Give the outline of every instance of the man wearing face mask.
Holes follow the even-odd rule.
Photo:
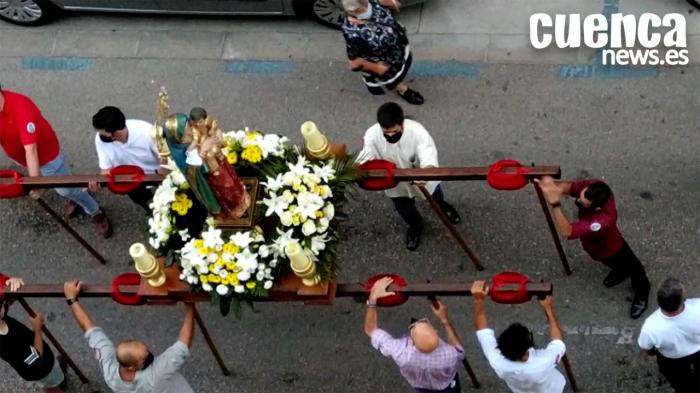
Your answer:
[[[555,182],[553,178],[546,176],[536,181],[541,188],[552,209],[553,217],[560,235],[569,239],[580,239],[583,248],[594,260],[599,261],[612,269],[603,282],[606,287],[612,287],[624,281],[627,277],[631,278],[634,295],[629,315],[634,319],[639,318],[646,311],[650,285],[644,267],[621,234],[617,226],[617,211],[614,197],[608,185],[600,180],[595,179]],[[579,221],[571,223],[562,210],[560,200],[562,195],[568,195],[573,198],[578,209]]]
[[[141,120],[127,119],[118,107],[108,106],[100,109],[92,118],[93,127],[97,132],[95,138],[95,143],[101,174],[107,174],[112,168],[123,165],[131,165],[140,167],[146,174],[153,174],[157,172],[160,166],[160,159],[155,142],[151,136],[152,124]],[[142,184],[140,188],[128,194],[131,200],[150,213],[149,204],[153,197],[153,190]],[[95,193],[100,189],[99,183],[90,181],[89,188],[90,192]]]
[[[434,141],[426,129],[419,123],[410,119],[405,119],[402,108],[396,103],[390,102],[381,106],[377,113],[378,123],[368,129],[364,137],[364,146],[359,158],[361,162],[372,159],[381,159],[393,162],[399,168],[423,168],[438,167],[438,154]],[[406,248],[414,252],[418,247],[423,227],[423,220],[415,205],[415,196],[421,194],[413,184],[403,182],[399,183],[396,187],[385,191],[386,195],[391,198],[395,208],[399,214],[409,226],[406,238]],[[461,218],[455,208],[445,201],[442,189],[438,181],[416,181],[415,184],[425,186],[435,199],[452,224],[457,224],[461,222]]]
[[[106,384],[115,392],[120,393],[195,393],[179,371],[189,355],[189,349],[192,343],[194,327],[194,304],[186,303],[185,315],[179,335],[178,341],[159,355],[154,357],[145,343],[135,340],[122,341],[115,347],[100,327],[95,326],[89,315],[79,303],[78,298],[81,288],[81,284],[77,279],[64,283],[64,292],[66,299],[77,322],[84,332],[90,348],[94,350],[96,357],[100,364]]]

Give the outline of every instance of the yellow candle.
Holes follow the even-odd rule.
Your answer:
[[[290,264],[293,270],[297,272],[301,273],[307,270],[309,266],[312,262],[308,255],[298,243],[294,242],[289,244],[285,248],[285,253],[290,260]]]
[[[143,272],[147,272],[152,269],[154,264],[155,264],[155,260],[151,254],[149,253],[144,245],[140,243],[134,243],[129,249],[130,256],[131,256],[135,263],[137,271]]]
[[[321,159],[327,158],[329,154],[330,145],[327,138],[321,133],[314,122],[308,121],[302,124],[301,129],[302,136],[304,137],[306,149],[315,157]]]

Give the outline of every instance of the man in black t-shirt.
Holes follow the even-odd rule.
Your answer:
[[[42,337],[43,316],[38,312],[34,318],[30,318],[33,327],[33,331],[7,314],[9,303],[0,299],[0,358],[9,364],[24,380],[37,382],[45,393],[56,393],[63,392],[64,373],[50,348]]]

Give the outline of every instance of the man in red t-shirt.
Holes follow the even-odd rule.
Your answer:
[[[631,317],[635,319],[640,317],[646,309],[650,288],[650,284],[643,266],[622,236],[617,226],[617,211],[613,194],[608,185],[600,180],[594,179],[578,180],[570,182],[555,182],[553,178],[546,176],[537,181],[552,209],[554,218],[559,234],[569,239],[580,239],[584,249],[593,259],[601,262],[612,269],[604,281],[605,287],[612,287],[624,281],[628,276],[631,278],[634,296],[630,312]],[[561,204],[560,200],[562,195],[568,195],[576,199],[575,203],[578,208],[579,221],[571,223],[561,209]]]
[[[21,94],[9,91],[3,91],[0,86],[0,144],[7,155],[13,162],[26,168],[30,177],[60,175],[71,175],[70,170],[65,158],[61,151],[59,142],[54,130],[31,99]],[[71,218],[76,212],[76,207],[80,206],[87,215],[91,216],[99,231],[106,238],[112,235],[111,224],[104,212],[93,198],[85,190],[78,188],[55,188],[56,193],[70,200],[65,207],[65,215]],[[40,198],[40,191],[32,190],[29,195],[35,199]]]

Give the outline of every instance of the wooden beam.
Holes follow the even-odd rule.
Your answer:
[[[426,180],[457,181],[485,180],[489,171],[489,167],[441,167],[437,168],[397,168],[394,173],[394,179],[401,181]],[[543,176],[551,176],[558,179],[561,178],[561,168],[558,166],[535,166],[527,167],[528,171],[525,177],[529,179],[539,178]],[[370,170],[365,172],[369,178],[384,178],[387,173],[385,169],[378,169],[376,170]],[[515,168],[504,168],[503,173],[515,172]]]
[[[449,296],[471,296],[471,287],[474,282],[461,282],[457,283],[409,283],[399,291],[407,296],[417,296],[421,297],[434,296],[438,296],[442,297]],[[359,283],[349,284],[338,283],[336,297],[358,297],[365,296],[366,292],[364,284]],[[542,296],[551,295],[553,288],[551,283],[527,283],[527,292],[534,296]],[[516,291],[518,288],[518,284],[506,284],[499,291]],[[394,291],[397,289],[394,285],[390,285],[387,291]]]
[[[22,177],[22,185],[27,189],[43,189],[61,187],[87,187],[90,181],[95,181],[104,186],[109,182],[107,175],[72,175],[70,176],[48,176],[26,177]],[[152,185],[160,184],[166,176],[162,174],[145,174],[141,184]],[[133,175],[115,175],[115,183],[129,183],[133,180]],[[15,182],[10,178],[0,178],[0,184],[10,184]]]

